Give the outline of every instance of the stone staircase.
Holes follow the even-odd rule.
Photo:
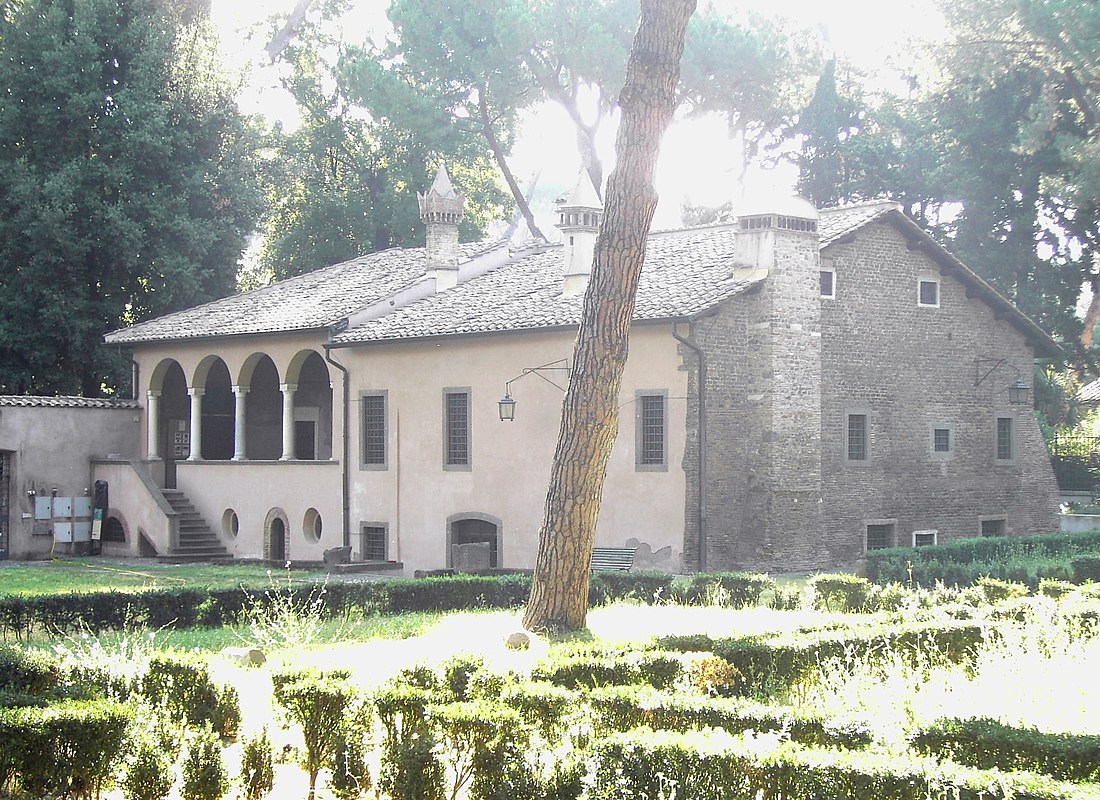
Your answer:
[[[159,556],[163,560],[175,562],[221,560],[232,559],[231,555],[222,543],[219,536],[213,531],[182,492],[176,489],[162,489],[164,498],[179,516],[179,539],[178,546]]]

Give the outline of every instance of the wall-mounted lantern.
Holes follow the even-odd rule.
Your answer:
[[[975,362],[975,387],[979,386],[1001,366],[1007,364],[1007,358],[978,358]],[[1011,405],[1024,405],[1028,403],[1030,388],[1023,382],[1018,368],[1010,367],[1016,371],[1016,381],[1008,387],[1008,398]]]
[[[498,401],[498,413],[501,421],[514,421],[516,401],[512,397],[510,393],[511,384],[532,373],[564,392],[565,388],[541,373],[551,371],[571,371],[571,366],[567,363],[568,359],[563,358],[546,364],[531,368],[524,368],[521,373],[505,383],[505,396]]]

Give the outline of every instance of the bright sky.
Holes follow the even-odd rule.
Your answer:
[[[888,61],[909,38],[936,39],[943,36],[943,19],[931,0],[708,0],[721,12],[732,15],[746,8],[760,13],[784,15],[807,27],[819,30],[825,42],[860,68],[872,70]],[[791,193],[796,175],[793,168],[747,175],[743,187],[737,179],[739,157],[729,143],[724,122],[712,119],[676,123],[665,138],[656,181],[662,199],[654,224],[658,228],[678,226],[680,204],[686,197],[700,205],[717,205],[751,191]],[[288,14],[296,0],[213,0],[212,16],[222,32],[227,61],[232,69],[248,69],[249,88],[241,104],[247,112],[259,112],[293,126],[293,106],[279,86],[278,74],[267,65],[263,50],[273,28],[264,22],[274,14]],[[579,169],[573,130],[563,110],[550,104],[525,118],[520,140],[508,161],[521,183],[541,169],[540,185],[571,188]],[[362,40],[386,30],[385,10],[389,0],[358,0],[343,22],[343,35],[346,41]],[[613,131],[605,130],[601,150],[608,173],[613,159]],[[542,228],[549,234],[549,222]]]

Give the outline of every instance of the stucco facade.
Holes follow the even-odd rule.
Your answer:
[[[636,567],[680,571],[752,568],[782,570],[853,565],[869,547],[981,535],[1019,535],[1055,530],[1057,497],[1049,461],[1029,405],[1010,404],[1007,385],[1058,348],[1046,335],[887,203],[822,212],[800,201],[726,224],[651,235],[636,305],[629,358],[620,393],[620,432],[609,464],[596,545],[637,548]],[[411,569],[532,566],[586,275],[573,253],[588,246],[599,224],[595,193],[577,191],[561,211],[564,246],[459,246],[447,230],[461,214],[461,198],[445,180],[422,199],[430,247],[379,253],[112,334],[110,342],[130,347],[138,368],[143,462],[132,469],[184,494],[233,557],[316,561],[331,547],[350,546],[353,560],[399,562]],[[158,550],[182,547],[178,524],[146,536]],[[153,491],[130,516],[149,520],[161,502]],[[497,404],[505,394],[515,402],[513,422],[501,420]]]

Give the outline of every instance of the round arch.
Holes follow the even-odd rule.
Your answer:
[[[182,367],[179,362],[172,358],[164,358],[154,368],[150,376],[149,387],[149,391],[163,392],[165,379],[172,367],[178,368],[181,374],[185,374]]]
[[[289,519],[284,510],[277,506],[269,510],[264,523],[263,558],[268,561],[284,562],[289,559],[289,552],[288,548],[290,527]]]

